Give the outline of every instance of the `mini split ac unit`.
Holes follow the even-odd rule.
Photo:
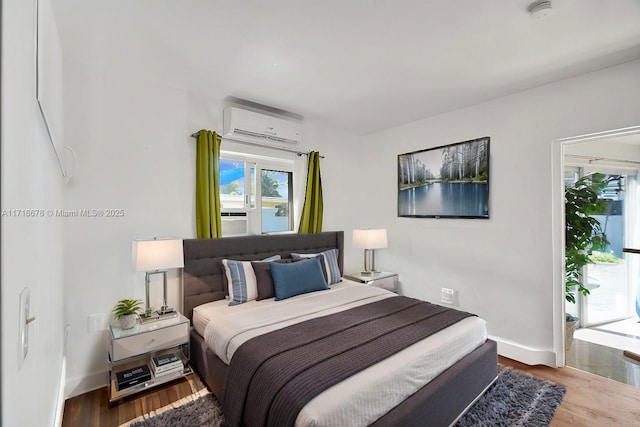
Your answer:
[[[301,124],[293,121],[274,117],[234,107],[229,107],[224,109],[223,123],[224,121],[224,136],[242,141],[269,146],[297,146],[302,138]]]

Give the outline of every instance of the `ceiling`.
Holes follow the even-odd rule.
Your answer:
[[[640,58],[640,0],[553,0],[552,13],[541,20],[531,19],[527,10],[531,0],[139,0],[52,0],[66,60],[87,62],[118,68],[139,75],[151,72],[154,78],[181,89],[206,94],[223,94],[298,114],[321,123],[360,134],[373,132],[510,94],[558,80]]]

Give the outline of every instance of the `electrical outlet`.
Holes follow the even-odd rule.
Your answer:
[[[441,302],[446,304],[458,306],[458,295],[457,291],[449,288],[442,288],[441,291]]]
[[[87,328],[89,333],[97,332],[105,329],[105,314],[96,314],[92,315],[89,315],[87,319]]]

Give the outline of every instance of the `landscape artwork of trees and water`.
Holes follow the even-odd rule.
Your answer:
[[[426,217],[489,218],[488,204],[489,188],[489,136],[468,141],[398,155],[398,217]]]

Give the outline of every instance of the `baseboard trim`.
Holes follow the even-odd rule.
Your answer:
[[[107,374],[106,370],[101,372],[94,373],[85,377],[72,379],[67,379],[65,386],[65,395],[67,399],[76,396],[101,388],[107,386],[106,378]]]
[[[66,368],[66,356],[63,356],[61,367],[61,372],[59,386],[56,404],[56,416],[54,426],[58,427],[62,427],[63,416],[65,400],[65,390]]]
[[[544,365],[556,368],[557,366],[557,357],[556,352],[549,350],[543,350],[525,346],[519,343],[498,337],[493,336],[489,336],[489,338],[497,342],[498,354],[505,357],[530,365]]]

